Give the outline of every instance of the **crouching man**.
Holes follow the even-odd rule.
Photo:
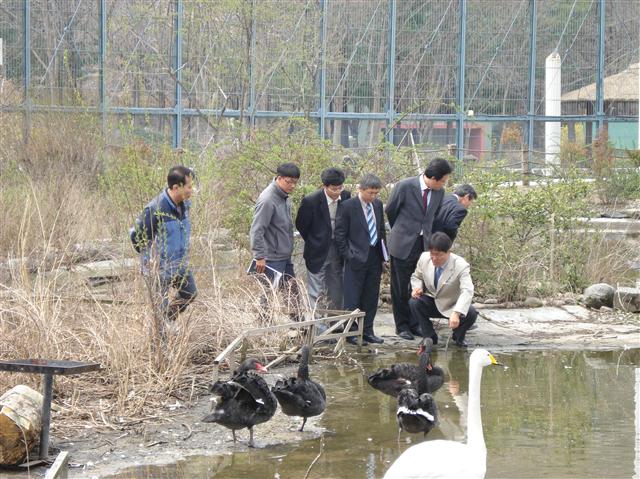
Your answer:
[[[464,337],[469,328],[476,322],[477,312],[471,304],[474,292],[474,288],[470,274],[470,265],[461,257],[451,252],[452,241],[445,233],[437,232],[430,237],[429,250],[421,255],[411,279],[412,294],[409,305],[413,319],[420,324],[423,337],[431,337],[436,345],[438,337],[429,318],[440,317],[449,319],[449,326],[452,330],[452,338],[458,347],[468,347]]]

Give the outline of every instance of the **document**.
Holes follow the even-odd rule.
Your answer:
[[[381,248],[383,256],[384,261],[387,262],[389,261],[389,256],[385,241],[383,240],[385,239],[381,239]]]
[[[278,288],[282,277],[283,273],[273,268],[266,264],[265,266],[267,270],[264,274],[269,278],[271,283],[274,288]],[[254,259],[247,270],[248,274],[252,273],[256,273],[256,260]]]

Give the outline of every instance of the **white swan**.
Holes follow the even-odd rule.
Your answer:
[[[487,453],[484,440],[480,406],[480,392],[482,368],[489,365],[499,365],[493,355],[484,349],[475,349],[471,355],[469,367],[469,396],[467,427],[467,443],[444,440],[427,441],[413,446],[406,450],[392,465],[383,478],[385,479],[484,479],[486,471],[486,459]]]

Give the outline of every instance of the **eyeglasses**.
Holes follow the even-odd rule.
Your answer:
[[[329,191],[338,193],[343,191],[344,190],[344,186],[342,185],[337,186],[331,185],[330,186],[326,186],[326,187]]]
[[[282,181],[291,186],[293,186],[297,185],[298,181],[298,179],[287,177],[281,177]]]

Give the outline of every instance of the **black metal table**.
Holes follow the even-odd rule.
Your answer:
[[[44,460],[48,458],[48,450],[50,422],[51,417],[50,413],[52,397],[53,381],[53,375],[70,375],[83,373],[100,369],[100,363],[95,363],[71,361],[59,360],[35,359],[22,359],[20,360],[0,360],[0,370],[13,372],[38,373],[44,375],[42,415],[42,424],[40,436],[40,445],[39,458]]]

